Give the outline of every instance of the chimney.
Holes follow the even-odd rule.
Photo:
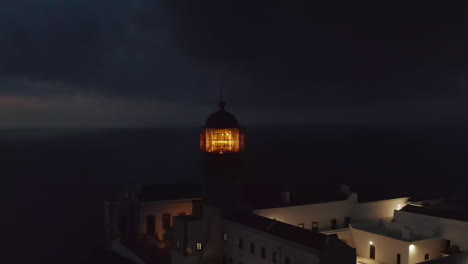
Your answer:
[[[284,191],[281,191],[281,199],[282,203],[287,204],[291,203],[291,201],[290,192],[286,190],[282,190]]]
[[[346,184],[341,184],[341,191],[348,196],[352,195],[351,194],[350,186]]]
[[[411,234],[411,230],[409,226],[405,226],[402,231],[402,238],[407,241],[410,241]]]

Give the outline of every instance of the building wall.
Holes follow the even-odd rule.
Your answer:
[[[449,243],[447,240],[439,238],[435,238],[433,239],[429,239],[420,241],[412,242],[413,245],[409,247],[409,264],[417,263],[425,261],[425,254],[429,254],[429,260],[440,258],[441,256],[440,252],[447,248]]]
[[[361,257],[370,258],[370,242],[372,242],[375,247],[375,260],[383,264],[396,264],[397,256],[398,253],[401,254],[401,264],[408,264],[409,258],[409,247],[410,243],[403,241],[383,236],[376,234],[353,228],[351,230],[356,248],[357,255]]]
[[[110,234],[133,233],[137,233],[139,229],[139,223],[138,216],[139,218],[138,206],[134,203],[130,201],[126,200],[120,201],[109,201],[105,203],[105,224],[106,232]]]
[[[337,230],[338,231],[333,233],[336,234],[338,238],[349,246],[353,248],[355,248],[355,245],[351,230],[348,228],[345,229]],[[330,234],[327,232],[321,232],[328,235]],[[330,230],[329,232],[331,232]]]
[[[337,229],[343,228],[345,223],[345,217],[351,217],[355,206],[357,197],[356,194],[352,194],[347,200],[332,202],[294,206],[266,209],[254,210],[255,214],[280,221],[286,223],[297,226],[302,223],[304,224],[304,228],[311,230],[312,228],[312,222],[317,221],[319,231],[331,230],[331,223],[332,219],[337,219]]]
[[[440,258],[440,252],[447,248],[448,242],[446,239],[440,238],[433,238],[421,240],[413,242],[409,242],[388,237],[364,231],[356,228],[351,228],[356,247],[357,255],[362,257],[369,258],[370,256],[370,241],[375,247],[375,251],[376,261],[377,261],[383,264],[397,264],[397,253],[401,254],[401,264],[412,264],[424,261],[425,254],[429,253],[430,259]]]
[[[403,226],[409,226],[412,231],[428,236],[438,235],[446,239],[450,240],[452,245],[458,245],[462,251],[468,251],[468,228],[468,222],[461,221],[441,218],[417,214],[401,211],[395,211],[394,219],[396,220],[396,224]]]
[[[172,256],[172,263],[176,264],[183,263],[195,263],[199,264],[210,263],[221,263],[223,251],[223,224],[220,210],[217,208],[204,205],[202,217],[178,216],[174,218],[173,246],[171,254]],[[197,243],[201,243],[202,248],[201,250],[197,250]],[[186,248],[186,256],[183,255]]]
[[[362,203],[358,203],[352,215],[352,219],[358,221],[362,220],[377,219],[388,218],[393,217],[394,210],[398,210],[405,206],[407,201],[408,201],[408,197],[404,197],[402,198],[392,199]]]
[[[192,200],[172,200],[168,201],[148,202],[142,202],[140,210],[140,231],[143,235],[147,233],[147,215],[155,215],[155,227],[156,235],[159,239],[163,239],[164,230],[163,225],[163,215],[167,213],[171,214],[171,227],[173,223],[173,217],[181,214],[190,215],[192,214]]]
[[[232,258],[232,264],[252,264],[256,263],[273,264],[273,252],[276,251],[280,260],[276,263],[285,263],[286,256],[289,256],[292,264],[309,264],[320,263],[319,257],[317,256],[318,252],[313,249],[307,248],[298,244],[275,237],[254,230],[225,220],[225,231],[228,236],[228,240],[224,242],[224,253],[230,264],[229,258]],[[250,243],[254,243],[255,251],[252,255],[250,251]],[[238,243],[238,239],[242,239],[244,248],[240,249]],[[265,258],[261,258],[261,248],[265,247]]]

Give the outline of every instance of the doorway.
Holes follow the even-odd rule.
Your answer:
[[[370,245],[370,258],[375,260],[375,247],[374,245]]]

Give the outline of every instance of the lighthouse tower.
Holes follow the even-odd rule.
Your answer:
[[[245,134],[236,117],[225,110],[226,105],[224,101],[220,101],[218,110],[210,115],[207,120],[205,125],[200,134],[200,148],[204,155],[203,162],[205,170],[205,195],[207,202],[224,207],[238,206],[242,199],[241,185],[241,161],[242,153],[245,148]]]

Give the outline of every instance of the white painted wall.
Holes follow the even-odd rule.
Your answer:
[[[257,231],[229,221],[225,221],[225,232],[227,232],[229,237],[225,244],[224,250],[225,256],[233,258],[233,264],[252,264],[257,263],[272,264],[273,251],[277,251],[280,255],[281,260],[277,263],[284,263],[286,256],[289,256],[291,260],[291,264],[312,264],[320,262],[317,251],[292,242],[288,241],[263,233]],[[237,242],[238,237],[242,239],[244,244],[243,249],[239,249]],[[250,253],[250,243],[253,242],[255,246],[255,254]],[[261,247],[265,247],[266,251],[265,260],[261,256]]]
[[[318,231],[331,230],[331,223],[332,219],[337,219],[337,228],[339,229],[344,227],[345,217],[351,217],[356,204],[357,195],[353,193],[347,200],[323,203],[275,208],[267,209],[254,210],[255,214],[293,225],[297,226],[301,223],[304,223],[304,228],[308,229],[312,229],[312,221],[318,221]]]
[[[395,264],[397,259],[397,253],[401,254],[401,264],[408,264],[409,258],[409,247],[410,243],[403,241],[383,236],[376,234],[353,228],[351,230],[356,248],[357,255],[361,257],[370,258],[370,242],[372,242],[375,247],[375,256],[377,261],[383,264]]]
[[[405,206],[409,198],[407,197],[401,197],[403,198],[391,199],[387,200],[375,201],[363,203],[358,203],[352,215],[352,220],[356,221],[387,218],[393,217],[394,210],[398,210]]]
[[[402,226],[409,226],[414,232],[429,236],[438,235],[446,239],[450,240],[452,245],[458,245],[462,251],[468,251],[468,222],[461,221],[441,218],[412,213],[401,211],[395,211],[394,219],[397,221],[394,223]]]
[[[448,242],[447,240],[439,238],[430,239],[413,242],[413,246],[409,246],[409,263],[412,264],[416,263],[423,262],[425,254],[429,253],[429,260],[440,258],[441,256],[440,252],[447,248]]]
[[[112,241],[111,246],[111,250],[115,252],[122,257],[131,260],[133,263],[138,264],[145,264],[145,263],[141,258],[136,255],[130,250],[124,246],[120,243],[120,239],[116,239]]]
[[[165,213],[171,214],[171,226],[172,224],[172,218],[180,214],[180,213],[184,213],[187,215],[192,215],[192,200],[167,200],[169,201],[146,202],[141,203],[140,214],[140,231],[142,234],[146,234],[147,228],[147,215],[155,215],[156,235],[161,240],[164,233],[163,224],[162,218]]]
[[[440,258],[440,252],[447,248],[448,240],[441,238],[433,238],[410,242],[405,241],[392,238],[377,234],[354,228],[351,228],[351,230],[356,248],[357,255],[362,257],[369,258],[370,256],[370,241],[375,246],[376,254],[376,261],[377,261],[383,264],[396,264],[397,254],[401,254],[401,264],[412,264],[424,261],[424,256],[426,253],[430,253],[430,259]]]

